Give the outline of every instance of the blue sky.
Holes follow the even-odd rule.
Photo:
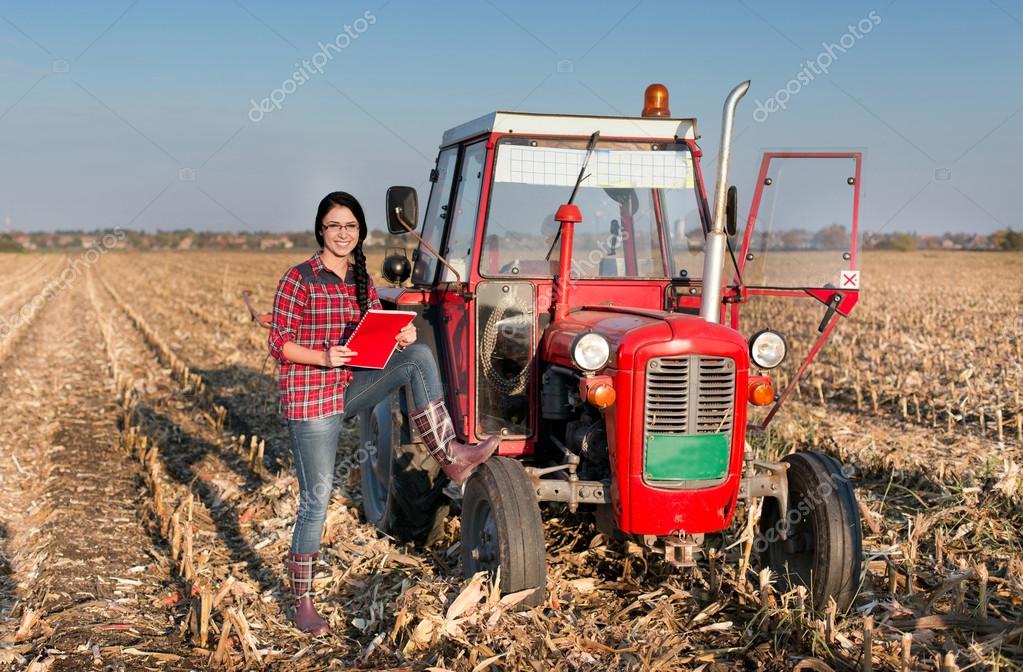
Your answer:
[[[739,110],[732,180],[748,198],[759,155],[764,149],[855,149],[865,152],[861,227],[866,230],[930,232],[1023,229],[1017,199],[1023,149],[1023,6],[1004,0],[969,3],[885,1],[873,3],[722,2],[718,3],[618,2],[338,2],[280,3],[258,0],[157,3],[153,0],[113,2],[0,2],[0,215],[22,230],[101,227],[290,230],[309,228],[319,197],[335,188],[349,190],[362,200],[374,227],[380,227],[384,190],[391,184],[423,185],[443,130],[495,109],[596,114],[638,114],[645,85],[656,80],[669,86],[673,115],[697,117],[711,183],[723,98],[735,83],[751,78],[752,88]],[[252,109],[337,36],[345,46],[255,122]],[[807,59],[823,65],[824,44],[839,44],[848,33],[846,52],[835,51],[827,73],[799,83]],[[786,99],[784,108],[754,119],[757,103]],[[863,20],[870,31],[849,32]]]

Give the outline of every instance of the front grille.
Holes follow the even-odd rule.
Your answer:
[[[735,364],[731,358],[691,355],[680,357],[664,357],[652,359],[647,363],[645,397],[645,432],[659,434],[703,434],[732,433],[735,381]]]

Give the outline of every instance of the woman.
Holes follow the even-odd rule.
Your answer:
[[[430,349],[416,342],[416,327],[409,325],[396,335],[397,349],[384,369],[353,371],[345,365],[357,354],[343,345],[367,310],[381,307],[367,270],[362,245],[368,231],[362,207],[354,197],[342,191],[328,194],[319,204],[314,231],[321,250],[301,264],[289,269],[280,281],[275,296],[268,343],[271,354],[280,362],[280,393],[300,489],[299,507],[289,557],[286,565],[295,602],[295,624],[300,629],[318,636],[330,630],[312,603],[312,579],[333,479],[335,455],[343,420],[372,407],[405,385],[411,388],[415,408],[410,417],[429,451],[449,478],[459,484],[497,449],[497,436],[475,446],[455,442],[454,428],[445,406],[436,361]]]

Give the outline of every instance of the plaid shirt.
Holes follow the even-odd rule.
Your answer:
[[[326,351],[330,346],[345,343],[361,317],[350,263],[344,280],[325,267],[318,252],[306,262],[311,266],[314,282],[306,282],[299,265],[291,268],[281,279],[275,294],[268,344],[270,353],[280,364],[279,386],[284,415],[287,420],[314,420],[343,412],[343,394],[353,375],[348,367],[331,368],[301,364],[287,360],[283,353],[284,344],[290,341],[314,350]],[[381,308],[375,288],[370,280],[368,294],[371,308]]]

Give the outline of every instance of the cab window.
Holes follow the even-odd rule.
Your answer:
[[[431,190],[423,226],[422,238],[436,250],[440,247],[448,217],[451,193],[456,171],[457,146],[442,151],[438,157],[436,169],[437,177]],[[432,284],[435,280],[438,263],[437,258],[420,245],[412,275],[412,284]]]
[[[472,249],[480,200],[486,149],[484,141],[467,146],[463,154],[458,176],[450,230],[445,248],[442,253],[446,259],[457,272],[462,282],[467,281],[468,270],[472,267]],[[457,279],[449,268],[441,267],[441,282],[453,282]]]

